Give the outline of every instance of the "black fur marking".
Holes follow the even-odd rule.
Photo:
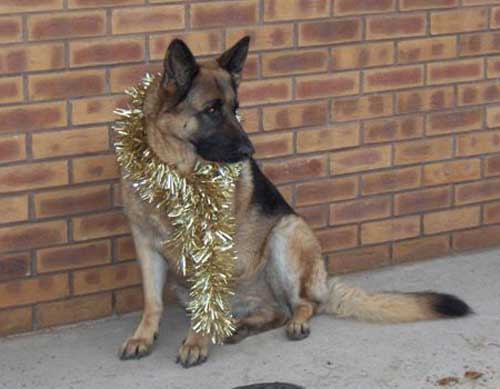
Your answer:
[[[467,315],[473,313],[470,307],[463,301],[457,297],[449,294],[432,293],[432,306],[434,311],[438,313],[444,317],[462,317]]]
[[[263,212],[270,215],[277,215],[296,214],[292,208],[286,201],[277,189],[261,171],[254,158],[250,159],[252,170],[254,188],[251,202],[260,207]]]

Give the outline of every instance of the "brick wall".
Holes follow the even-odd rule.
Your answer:
[[[141,303],[140,276],[125,218],[121,212],[117,169],[109,138],[113,107],[124,104],[123,89],[136,81],[147,70],[158,71],[167,44],[175,35],[184,38],[198,56],[216,55],[246,33],[254,37],[241,94],[245,126],[252,135],[265,171],[299,211],[317,230],[331,271],[357,270],[500,244],[500,129],[495,129],[500,117],[500,0],[265,0],[211,1],[141,0],[2,0],[0,6],[0,275],[0,334],[4,335],[120,313],[139,308]]]

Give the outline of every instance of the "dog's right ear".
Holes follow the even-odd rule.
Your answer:
[[[164,88],[169,88],[172,82],[175,87],[174,94],[176,98],[176,103],[180,102],[187,94],[194,78],[198,72],[199,67],[192,53],[186,44],[181,39],[174,39],[170,44],[166,52],[164,63],[164,73],[163,84]]]

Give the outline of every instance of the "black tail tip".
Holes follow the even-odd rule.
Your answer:
[[[473,312],[469,305],[459,298],[453,295],[437,293],[432,293],[432,304],[433,310],[437,313],[442,317],[461,317],[466,316],[473,313]]]

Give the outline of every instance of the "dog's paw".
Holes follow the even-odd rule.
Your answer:
[[[148,340],[144,338],[129,338],[122,346],[119,352],[119,356],[121,360],[138,359],[147,356],[152,352],[155,337],[153,340]]]
[[[201,345],[194,343],[194,344],[184,341],[179,350],[176,362],[181,364],[185,368],[187,368],[199,365],[203,363],[207,360],[208,356],[208,345]]]
[[[291,320],[289,323],[286,330],[287,336],[290,340],[301,340],[307,338],[310,334],[310,327],[308,322],[299,322]]]
[[[237,328],[236,332],[231,336],[226,338],[224,341],[224,344],[237,344],[250,335],[250,330],[247,326],[243,326],[238,328]]]

